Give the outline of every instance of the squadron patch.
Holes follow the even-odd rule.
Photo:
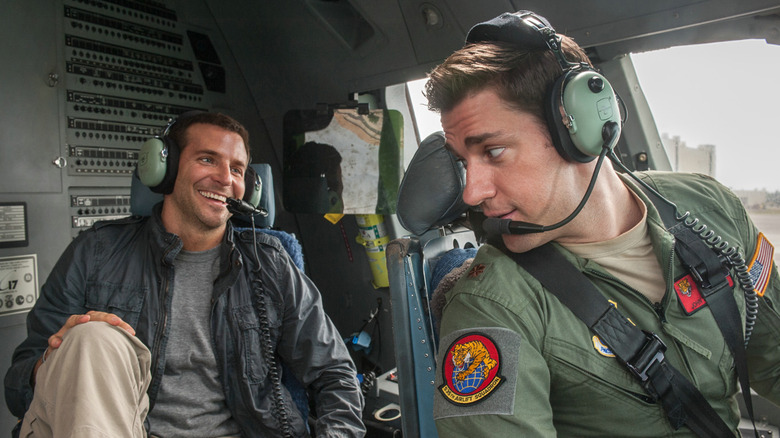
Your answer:
[[[503,327],[475,327],[453,331],[442,336],[437,361],[433,407],[434,419],[479,415],[514,415],[522,340],[519,333]]]
[[[774,247],[762,233],[759,233],[758,240],[756,248],[754,252],[753,258],[750,262],[748,268],[748,272],[755,291],[759,296],[763,296],[767,288],[772,267]]]
[[[445,383],[438,388],[447,400],[457,405],[467,405],[479,402],[489,396],[504,382],[504,378],[499,374],[501,362],[500,352],[492,339],[480,333],[471,333],[462,336],[453,342],[447,350],[443,365],[443,379]]]
[[[687,315],[691,315],[705,306],[706,306],[706,302],[703,297],[696,282],[691,274],[687,274],[674,283],[674,288],[678,296],[683,309]]]

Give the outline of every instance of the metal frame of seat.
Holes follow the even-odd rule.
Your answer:
[[[389,242],[386,252],[391,300],[394,340],[399,387],[399,403],[402,414],[401,418],[404,437],[434,438],[438,436],[433,419],[433,398],[435,387],[436,359],[437,349],[428,302],[433,291],[430,282],[436,261],[448,250],[470,244],[477,247],[476,238],[471,231],[443,235],[439,229],[433,229],[419,237],[411,236],[399,238]]]

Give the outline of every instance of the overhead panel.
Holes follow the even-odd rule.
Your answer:
[[[130,178],[138,160],[138,150],[145,140],[159,134],[168,120],[192,109],[207,110],[211,105],[206,91],[224,93],[226,89],[224,69],[209,36],[201,32],[187,30],[179,20],[179,13],[162,2],[145,0],[108,0],[98,1],[64,0],[62,12],[64,22],[61,40],[64,49],[65,79],[64,100],[65,152],[67,156],[68,199],[71,216],[70,223],[73,235],[100,220],[129,216],[129,194]]]
[[[735,24],[734,20],[743,17],[775,13],[780,9],[776,0],[746,0],[737,2],[730,0],[661,0],[650,2],[627,2],[620,0],[605,0],[597,2],[573,2],[565,0],[511,0],[517,9],[529,9],[547,18],[556,30],[574,38],[580,46],[587,48],[596,47],[599,53],[607,53],[600,58],[606,60],[624,53],[702,42],[719,40],[714,36],[721,32],[728,36],[735,26],[744,29],[751,27],[743,24]],[[673,31],[676,35],[672,38],[666,37]],[[607,50],[600,47],[607,45]]]
[[[413,46],[414,54],[417,62],[423,64],[443,60],[450,53],[462,45],[465,35],[445,2],[413,1],[411,2],[398,2],[405,19],[408,33]]]

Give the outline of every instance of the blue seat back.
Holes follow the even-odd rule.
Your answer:
[[[462,191],[466,181],[463,168],[446,148],[443,133],[437,132],[426,138],[421,144],[407,169],[400,187],[397,208],[398,219],[411,235],[390,241],[386,249],[399,386],[399,400],[404,437],[434,438],[438,436],[433,419],[433,398],[435,389],[437,342],[429,301],[437,285],[448,269],[460,266],[465,257],[472,256],[477,246],[477,239],[473,232],[463,227],[451,227],[452,223],[462,217],[468,207],[462,200]],[[467,253],[463,248],[471,248]]]

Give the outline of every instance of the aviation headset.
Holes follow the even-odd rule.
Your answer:
[[[170,194],[173,190],[178,171],[180,148],[168,134],[175,123],[203,113],[203,111],[189,111],[176,118],[169,120],[161,135],[148,139],[142,146],[139,153],[137,168],[139,179],[155,193]],[[244,174],[245,191],[242,200],[256,208],[259,204],[261,199],[262,181],[252,167],[248,166]]]
[[[561,38],[546,19],[529,11],[520,11],[513,13],[505,13],[495,18],[472,27],[466,38],[467,43],[487,42],[491,41],[511,43],[527,49],[547,49],[552,50],[564,73],[557,79],[547,93],[546,101],[544,105],[546,118],[554,145],[561,156],[568,160],[585,163],[591,161],[600,154],[607,138],[614,138],[613,144],[607,145],[611,150],[619,137],[622,123],[618,99],[611,85],[605,77],[585,63],[573,63],[567,60],[562,52]],[[617,129],[617,132],[604,132],[609,129]]]

